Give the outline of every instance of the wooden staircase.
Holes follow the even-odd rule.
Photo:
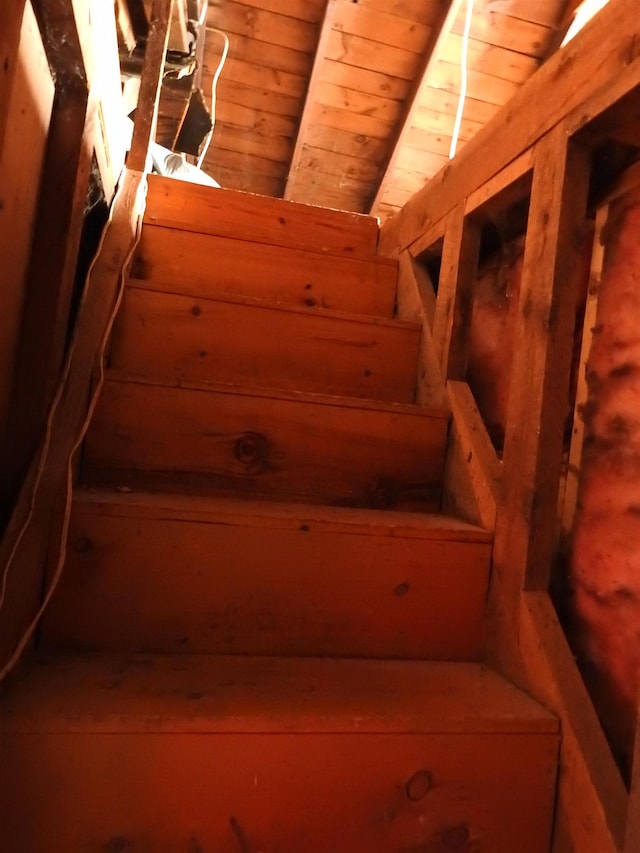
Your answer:
[[[226,853],[419,853],[546,853],[550,846],[559,735],[555,717],[481,664],[492,533],[440,514],[449,412],[414,405],[420,327],[393,319],[397,267],[377,252],[377,223],[365,217],[151,178],[145,225],[111,344],[108,376],[85,447],[81,480],[74,497],[65,573],[41,627],[37,654],[0,697],[0,768],[10,784],[0,798],[0,825],[3,853],[67,853],[71,851],[174,851]]]

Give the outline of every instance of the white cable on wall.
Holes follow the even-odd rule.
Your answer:
[[[464,108],[467,96],[468,80],[468,50],[471,25],[473,13],[473,0],[467,0],[466,16],[462,42],[461,61],[461,82],[460,93],[452,137],[449,155],[449,159],[453,159],[456,152],[459,139]]]
[[[229,49],[229,38],[225,32],[216,28],[209,27],[206,29],[219,34],[224,38],[224,47],[222,55],[212,81],[211,96],[211,106],[212,126],[209,132],[197,162],[198,168],[201,168],[210,145],[215,126],[216,118],[216,101],[218,80],[226,62]]]

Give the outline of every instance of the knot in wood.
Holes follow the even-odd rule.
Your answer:
[[[456,826],[448,828],[442,832],[441,838],[443,846],[447,850],[462,850],[466,848],[470,840],[470,833],[467,824],[461,824]]]
[[[413,802],[417,802],[424,798],[430,792],[432,785],[432,775],[430,771],[426,770],[420,770],[413,775],[406,784],[405,789],[407,798]]]
[[[258,464],[262,464],[266,461],[267,451],[267,442],[264,436],[253,432],[247,432],[238,437],[235,443],[234,454],[238,461],[247,466],[255,466]]]

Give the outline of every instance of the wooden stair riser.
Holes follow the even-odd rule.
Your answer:
[[[8,700],[0,696],[0,763],[13,782],[0,799],[3,853],[64,853],[77,850],[212,851],[260,850],[296,853],[304,849],[320,853],[482,850],[491,853],[540,853],[549,847],[558,741],[557,720],[516,688],[479,665],[369,661],[160,655],[119,658],[61,658],[33,668]]]
[[[85,479],[86,483],[192,489],[212,493],[227,491],[237,495],[355,506],[416,507],[429,511],[438,511],[448,422],[444,414],[433,415],[419,408],[303,395],[278,396],[211,386],[172,386],[113,378],[107,379],[85,447]]]
[[[376,218],[348,212],[334,210],[224,189],[212,191],[207,188],[150,174],[145,222],[188,231],[228,237],[347,258],[371,258],[376,256],[378,243],[379,225]]]
[[[440,660],[475,660],[480,658],[491,545],[486,541],[456,541],[457,531],[418,531],[413,537],[377,523],[371,511],[371,535],[351,531],[350,524],[304,518],[274,519],[211,512],[208,517],[192,518],[176,509],[79,503],[75,505],[70,531],[65,574],[43,624],[40,642],[47,648],[124,652],[128,651],[412,658]]]
[[[397,263],[386,259],[355,259],[330,256],[294,249],[145,225],[132,267],[133,278],[151,288],[181,293],[191,296],[213,298],[217,296],[250,297],[300,307],[315,307],[390,318],[393,314],[397,281]]]
[[[111,344],[110,365],[120,371],[161,378],[186,378],[411,403],[414,399],[420,328],[412,324],[367,320],[360,317],[305,310],[296,311],[253,304],[209,300],[141,289],[134,286],[127,289]]]
[[[490,853],[539,853],[549,849],[557,743],[557,735],[314,734],[96,734],[81,732],[72,734],[17,735],[0,739],[0,762],[11,783],[0,801],[4,853],[65,853],[78,850],[167,852],[212,850],[218,853],[236,853],[240,850],[323,853],[389,853],[393,851],[486,851]]]

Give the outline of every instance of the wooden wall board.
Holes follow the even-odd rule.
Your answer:
[[[219,79],[219,92],[232,91],[232,84],[238,84],[241,90],[246,89],[257,89],[270,92],[286,98],[294,98],[301,103],[304,99],[306,87],[306,78],[298,74],[288,72],[276,67],[261,66],[247,60],[229,54],[225,63],[224,70]],[[203,78],[202,89],[208,94],[211,90],[212,78],[217,66],[216,61],[214,65],[208,64],[203,68]]]
[[[308,54],[313,52],[317,36],[317,20],[297,18],[265,8],[249,7],[234,0],[225,0],[220,6],[210,5],[207,12],[206,27],[221,29],[230,36],[239,35],[273,47],[286,48]]]
[[[334,30],[328,42],[326,58],[365,69],[373,69],[388,75],[412,81],[416,73],[420,60],[420,54],[411,51],[389,46],[382,51],[379,43],[370,39],[344,33]]]
[[[315,91],[315,98],[321,104],[348,110],[354,113],[381,119],[388,122],[394,122],[398,120],[401,112],[400,102],[389,98],[360,92],[354,89],[328,82],[319,81]]]
[[[325,158],[326,150],[321,148],[314,148],[305,144],[299,162],[300,168],[312,173],[317,171],[326,176],[331,175],[363,182],[370,182],[377,175],[381,158],[378,161],[336,152],[334,150],[330,159]]]
[[[396,529],[395,513],[292,505],[288,516],[263,514],[264,505],[228,500],[186,500],[178,496],[159,496],[156,508],[142,494],[123,504],[116,495],[105,494],[88,502],[76,499],[65,574],[42,628],[42,647],[109,652],[146,652],[359,657],[471,661],[479,659],[482,645],[484,608],[491,548],[488,533],[459,525],[447,526],[447,519],[415,514],[398,520],[407,530]]]
[[[504,14],[491,9],[491,0],[481,0],[474,8],[471,27],[471,37],[480,41],[517,52],[528,56],[540,58],[544,57],[553,32],[552,28],[520,18],[515,18],[510,14]],[[453,33],[462,34],[464,30],[465,12],[463,8],[454,26]]]
[[[54,85],[31,2],[14,22],[19,25],[16,45],[8,24],[7,37],[16,50],[11,62],[7,59],[7,69],[13,71],[11,90],[7,92],[7,119],[4,136],[0,149],[0,253],[2,264],[0,271],[0,434],[5,432],[19,341],[28,270],[49,127],[54,101]],[[11,450],[5,446],[3,457]],[[17,15],[15,4],[10,5]]]
[[[429,511],[437,510],[448,420],[444,412],[392,404],[323,396],[261,391],[208,384],[141,381],[112,373],[107,380],[85,446],[85,482],[190,487],[210,493],[232,486],[239,495],[346,505],[368,505],[382,502],[398,508],[420,506]]]
[[[320,80],[353,89],[364,94],[378,95],[398,101],[402,101],[407,97],[410,87],[409,82],[401,78],[386,74],[374,69],[356,67],[339,61],[325,59],[320,70]]]
[[[9,0],[0,7],[0,123],[0,153],[4,145],[4,137],[8,119],[11,94],[13,90],[13,83],[18,65],[18,48],[23,19],[26,6],[26,0]]]
[[[196,298],[128,286],[111,344],[110,366],[120,371],[150,376],[192,379],[412,403],[415,395],[415,378],[420,327],[415,324],[321,310],[296,309],[245,300],[227,301]]]
[[[52,422],[41,474],[38,473],[41,458],[36,458],[23,484],[0,546],[0,565],[3,571],[11,558],[7,598],[0,628],[0,660],[4,666],[13,656],[42,599],[44,558],[51,536],[60,535],[51,529],[51,514],[54,504],[60,500],[66,476],[66,465],[85,417],[91,374],[113,305],[123,264],[135,235],[142,204],[143,175],[126,171],[113,211],[112,223],[103,243],[103,251],[98,257],[87,282],[84,299],[81,304],[65,377],[66,387]],[[34,490],[37,481],[40,485],[37,494]]]
[[[333,22],[333,28],[338,32],[357,36],[377,42],[385,47],[390,46],[420,54],[423,52],[432,34],[431,28],[420,23],[411,18],[405,18],[376,9],[358,4],[348,3],[339,6]]]
[[[242,80],[238,81],[230,80],[227,75],[218,82],[218,96],[222,102],[227,101],[254,110],[256,109],[256,99],[258,99],[261,108],[264,112],[285,118],[297,119],[302,101],[302,96],[285,94],[258,81],[252,84]]]
[[[305,138],[307,143],[310,147],[320,149],[326,152],[341,154],[356,157],[367,162],[382,162],[386,149],[386,140],[375,139],[365,135],[319,125],[313,125],[308,128]],[[329,162],[332,158],[326,158]]]
[[[272,45],[257,40],[245,35],[231,34],[230,39],[229,59],[238,59],[264,69],[266,77],[271,72],[280,71],[307,79],[310,70],[312,58],[309,53],[290,48]],[[219,64],[223,48],[223,43],[220,36],[208,30],[205,44],[204,71],[203,77],[205,81],[212,78]]]

